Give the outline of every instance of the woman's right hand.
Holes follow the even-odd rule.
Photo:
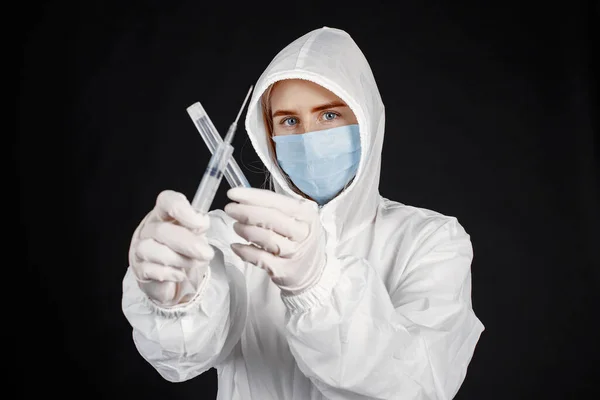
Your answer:
[[[209,227],[209,217],[194,210],[184,195],[167,189],[159,194],[154,209],[147,215],[134,232],[129,252],[129,260],[140,287],[148,296],[156,302],[166,306],[170,306],[191,300],[202,280],[214,255],[214,251],[208,243],[205,234]]]

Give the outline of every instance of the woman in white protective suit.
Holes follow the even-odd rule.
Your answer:
[[[140,354],[169,382],[186,381],[213,367],[218,371],[219,399],[451,399],[460,388],[483,327],[473,311],[471,301],[471,273],[472,249],[470,238],[456,218],[385,199],[378,192],[384,129],[384,107],[369,65],[352,38],[344,31],[325,27],[310,32],[294,41],[277,55],[256,83],[244,124],[257,153],[271,173],[274,191],[251,188],[229,189],[230,205],[203,216],[195,212],[183,194],[165,190],[158,197],[155,208],[145,217],[133,235],[123,287],[123,312],[133,328],[133,339]]]

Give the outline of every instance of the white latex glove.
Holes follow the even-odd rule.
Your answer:
[[[280,287],[283,295],[295,295],[311,288],[319,279],[325,264],[325,240],[316,203],[305,200],[298,200],[267,190],[240,187],[231,189],[227,192],[228,197],[236,203],[229,203],[223,211],[238,221],[234,225],[235,232],[252,244],[248,245],[237,243],[231,245],[232,250],[242,259],[266,270],[275,284]]]
[[[129,260],[140,287],[152,300],[163,306],[171,306],[191,300],[207,271],[209,262],[214,256],[214,251],[207,241],[205,234],[209,227],[209,217],[194,210],[184,195],[167,189],[158,195],[155,207],[140,224],[134,233],[129,252]]]

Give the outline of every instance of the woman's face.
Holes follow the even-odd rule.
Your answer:
[[[273,122],[273,135],[278,136],[304,133],[323,130],[357,123],[356,117],[349,107],[338,96],[319,85],[310,81],[299,79],[289,79],[277,82],[273,87],[270,98],[271,117]]]

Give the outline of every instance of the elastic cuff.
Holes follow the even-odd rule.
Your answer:
[[[205,291],[209,283],[211,276],[211,268],[208,267],[200,285],[194,297],[188,302],[171,306],[162,305],[149,298],[146,293],[142,291],[145,305],[149,307],[152,311],[160,316],[170,318],[177,318],[185,315],[191,312],[194,312],[200,308],[201,302]]]
[[[333,256],[327,255],[327,260],[321,276],[318,282],[311,288],[297,295],[289,295],[281,294],[281,299],[286,306],[292,313],[296,313],[306,311],[313,307],[321,304],[330,298],[333,287],[336,285],[340,277],[340,264],[338,259]]]

